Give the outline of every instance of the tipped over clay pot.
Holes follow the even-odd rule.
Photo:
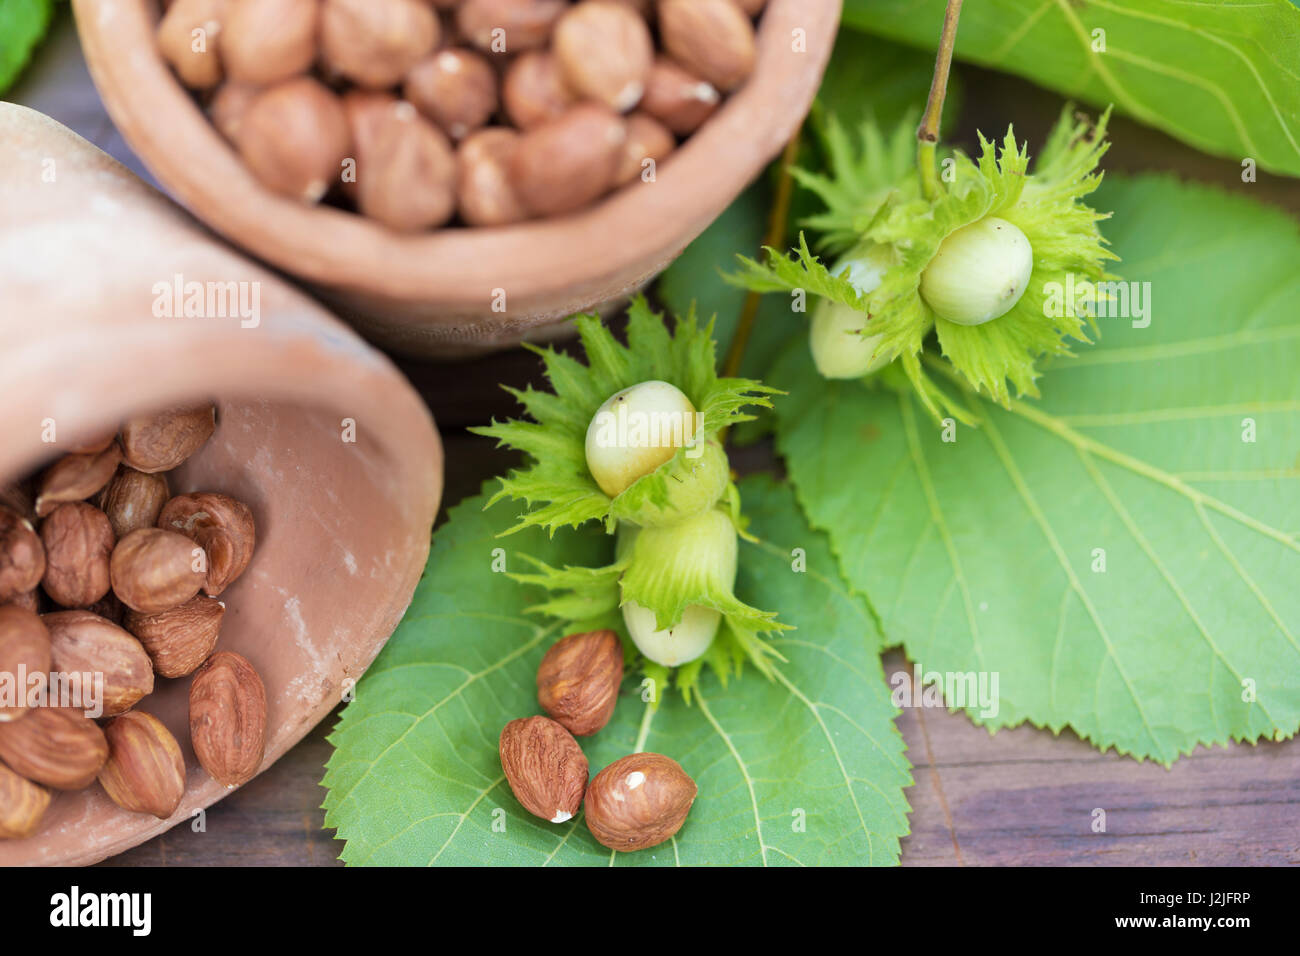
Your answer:
[[[155,0],[72,0],[81,40],[93,79],[117,127],[158,180],[195,215],[237,245],[304,281],[339,313],[376,341],[409,354],[446,357],[476,353],[555,333],[557,320],[625,297],[660,272],[740,194],[798,129],[818,88],[837,31],[841,0],[769,0],[759,22],[757,67],[748,81],[658,169],[655,183],[637,182],[574,214],[499,228],[454,229],[404,236],[348,211],[306,205],[274,194],[257,181],[170,71],[153,42],[160,4]]]
[[[200,399],[218,403],[218,429],[197,454],[172,474],[172,494],[217,490],[246,502],[256,519],[258,545],[248,570],[220,597],[228,605],[217,649],[237,651],[252,661],[265,683],[268,707],[264,770],[333,709],[381,649],[407,607],[426,561],[442,484],[442,449],[427,408],[387,359],[281,278],[214,241],[185,214],[96,148],[40,113],[0,102],[0,374],[0,484],[29,473],[71,446],[133,414]],[[95,784],[80,792],[58,793],[34,837],[0,841],[0,865],[92,863],[184,822],[228,793],[200,767],[188,740],[188,679],[163,680],[138,707],[161,718],[181,744],[186,764],[186,793],[178,810],[167,820],[123,811]],[[175,314],[166,289],[182,283],[235,283],[257,307],[231,317]],[[58,442],[42,441],[52,421]]]

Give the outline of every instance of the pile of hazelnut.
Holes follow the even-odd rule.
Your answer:
[[[743,84],[755,67],[755,22],[765,0],[185,0],[171,0],[156,32],[160,50],[184,85],[199,92],[211,119],[263,185],[311,204],[329,198],[399,231],[437,228],[457,218],[467,226],[495,226],[577,210],[625,183],[653,180],[654,167],[713,113],[723,97]]]
[[[64,455],[35,479],[0,486],[0,838],[23,838],[35,833],[52,798],[49,790],[82,790],[98,780],[110,798],[125,810],[167,818],[177,810],[185,791],[185,765],[180,745],[159,719],[137,707],[155,688],[155,678],[192,677],[189,700],[190,738],[199,763],[216,781],[233,788],[254,777],[263,759],[267,702],[261,678],[244,656],[215,650],[226,605],[217,598],[247,569],[255,546],[253,515],[246,505],[221,493],[170,494],[168,474],[196,452],[216,430],[216,407],[205,403],[132,418],[117,429]]]
[[[533,815],[552,823],[566,823],[585,805],[585,821],[596,841],[614,850],[628,852],[649,848],[668,840],[682,827],[698,791],[694,781],[675,760],[657,753],[635,753],[613,762],[589,781],[588,761],[574,736],[591,736],[606,725],[614,712],[624,667],[623,647],[613,630],[572,634],[555,643],[542,659],[537,675],[538,701],[548,715],[513,720],[504,727],[499,740],[500,759],[507,781],[520,804]]]

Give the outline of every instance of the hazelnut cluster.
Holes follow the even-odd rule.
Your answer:
[[[533,815],[552,823],[568,822],[584,805],[586,824],[598,843],[625,853],[652,847],[672,837],[684,823],[697,793],[697,785],[675,760],[657,753],[633,753],[607,766],[588,782],[588,762],[575,736],[592,736],[607,724],[613,713],[623,675],[623,648],[616,634],[609,630],[568,635],[549,648],[537,673],[538,703],[549,716],[517,719],[507,723],[500,736],[499,751],[505,777],[520,804]]]
[[[185,765],[179,743],[158,719],[136,706],[155,689],[155,678],[192,677],[190,692],[191,743],[202,767],[229,788],[253,778],[263,759],[267,700],[261,678],[242,655],[216,649],[226,605],[218,597],[249,567],[255,544],[255,522],[248,506],[220,492],[171,495],[168,472],[186,462],[216,431],[216,407],[209,403],[138,416],[66,454],[33,479],[0,486],[0,679],[9,689],[0,702],[0,838],[23,838],[35,832],[56,790],[82,790],[98,779],[108,796],[123,809],[168,818],[176,811],[185,793]],[[98,722],[82,710],[95,702],[65,700],[59,688],[74,679],[99,683],[102,720]]]
[[[767,0],[177,0],[171,0],[156,30],[160,50],[183,84],[198,92],[214,125],[232,143],[252,173],[270,189],[312,204],[329,198],[401,232],[431,229],[458,220],[467,226],[495,226],[573,211],[638,178],[649,181],[654,167],[714,113],[723,97],[744,83],[755,66],[755,22]]]

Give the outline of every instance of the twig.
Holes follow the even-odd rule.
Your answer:
[[[936,152],[940,123],[948,82],[962,0],[948,0],[940,43],[936,57],[936,65],[925,112],[917,131],[918,147],[918,162],[923,190],[928,199],[938,198],[942,190],[936,168]]]

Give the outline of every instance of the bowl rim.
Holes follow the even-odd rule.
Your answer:
[[[343,209],[309,206],[271,192],[257,181],[166,65],[152,40],[158,5],[152,0],[72,0],[78,30],[91,75],[114,122],[157,180],[206,225],[267,262],[337,293],[374,297],[396,305],[429,302],[485,314],[502,291],[515,302],[557,298],[573,287],[614,287],[637,269],[672,258],[730,204],[799,128],[818,87],[836,35],[842,0],[769,0],[758,27],[758,63],[750,79],[657,170],[656,183],[621,188],[590,207],[569,215],[496,228],[450,228],[406,236]],[[422,314],[417,323],[465,324],[464,315]],[[804,52],[795,51],[794,31],[802,31]]]

